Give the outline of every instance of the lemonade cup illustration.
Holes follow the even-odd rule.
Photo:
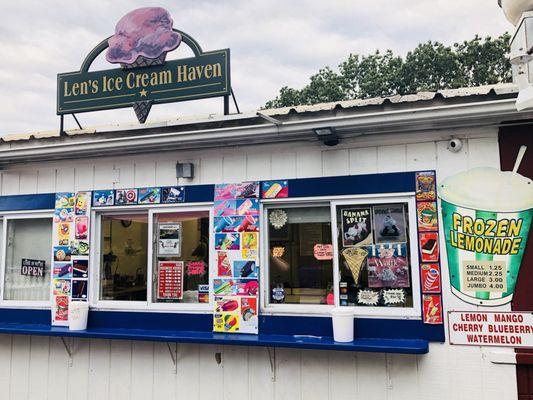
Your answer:
[[[459,173],[446,179],[439,185],[438,194],[441,200],[444,233],[452,293],[464,301],[472,304],[488,306],[498,306],[511,302],[529,233],[533,212],[533,181],[516,173],[517,164],[514,171],[503,171],[493,168],[477,168]]]

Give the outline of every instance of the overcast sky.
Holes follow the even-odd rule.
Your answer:
[[[242,111],[252,111],[264,105],[265,101],[274,97],[282,86],[302,87],[310,75],[326,65],[335,67],[350,53],[366,54],[375,50],[391,49],[402,55],[420,42],[435,40],[449,44],[471,38],[477,33],[481,35],[498,35],[513,28],[505,19],[495,0],[306,0],[242,0],[238,1],[206,0],[142,1],[60,0],[19,0],[2,3],[2,22],[0,26],[0,54],[4,55],[0,67],[0,134],[57,129],[56,102],[56,73],[78,70],[87,53],[102,40],[113,33],[116,22],[128,11],[142,6],[161,6],[169,10],[174,20],[174,27],[186,32],[195,38],[205,50],[231,48],[232,85]],[[154,106],[148,121],[191,115],[203,115],[222,112],[222,99]],[[78,114],[83,125],[136,122],[133,110],[128,109]],[[113,67],[102,60],[98,65],[107,68]],[[178,48],[175,55],[184,54],[184,46]]]

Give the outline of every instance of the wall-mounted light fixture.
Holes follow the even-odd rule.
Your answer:
[[[316,136],[324,145],[329,146],[333,146],[337,145],[340,141],[340,139],[336,132],[334,128],[330,127],[322,127],[320,128],[316,128],[312,129]]]
[[[176,165],[176,177],[179,178],[183,178],[192,179],[194,176],[194,164],[190,163],[183,163],[177,162]]]
[[[515,32],[511,39],[509,59],[512,67],[513,82],[518,85],[519,91],[516,102],[516,110],[533,109],[533,8],[533,0],[498,0],[498,3],[502,8],[506,17],[516,28]]]

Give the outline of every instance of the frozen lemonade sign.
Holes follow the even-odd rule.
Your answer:
[[[504,172],[491,168],[476,168],[447,178],[439,187],[450,278],[453,293],[467,303],[488,306],[497,306],[511,302],[527,241],[533,213],[533,185],[531,180],[511,171]]]

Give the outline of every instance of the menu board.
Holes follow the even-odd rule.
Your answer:
[[[53,300],[52,325],[68,326],[69,305],[71,301],[88,301],[89,236],[90,222],[91,192],[64,192],[55,194],[55,209],[53,222],[51,279]]]
[[[211,281],[211,288],[215,296],[215,305],[213,327],[214,332],[258,334],[259,256],[259,182],[247,182],[247,183],[215,185],[214,222],[215,238],[214,249],[216,256],[216,267],[214,276]]]
[[[158,279],[157,298],[167,300],[181,300],[183,297],[183,281],[184,261],[158,261],[157,275]]]

